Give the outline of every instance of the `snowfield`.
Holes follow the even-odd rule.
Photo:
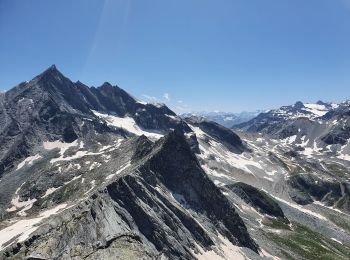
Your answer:
[[[105,114],[92,110],[93,113],[98,117],[104,120],[107,124],[107,125],[116,127],[124,129],[129,132],[139,136],[144,135],[150,138],[154,139],[158,139],[164,136],[162,135],[164,134],[157,133],[157,131],[148,130],[144,130],[140,128],[132,117],[118,117],[114,115],[111,115]]]
[[[2,250],[16,241],[18,242],[22,242],[26,240],[32,232],[33,232],[38,228],[38,224],[44,219],[49,217],[52,215],[56,214],[63,209],[67,208],[67,204],[62,204],[50,209],[45,211],[40,214],[39,217],[27,219],[20,220],[9,226],[1,230],[0,231],[0,250]],[[14,237],[18,237],[17,239],[9,243]]]

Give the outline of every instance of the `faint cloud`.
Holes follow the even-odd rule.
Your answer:
[[[176,109],[178,111],[179,111],[183,112],[187,110],[185,107],[181,106],[177,106]]]
[[[167,101],[170,101],[170,97],[169,93],[164,93],[163,96]]]
[[[142,97],[143,98],[145,102],[152,103],[162,103],[165,101],[167,106],[175,112],[175,113],[180,114],[186,113],[190,111],[190,107],[182,100],[181,99],[177,100],[174,99],[172,102],[171,97],[172,96],[168,93],[165,93],[160,97],[152,96],[147,94],[143,94]]]
[[[182,105],[178,105],[174,107],[174,111],[178,114],[181,114],[189,112],[190,110],[189,106],[186,104],[180,104]]]
[[[141,96],[147,100],[145,101],[152,102],[158,102],[158,99],[156,97],[145,94],[144,94]]]

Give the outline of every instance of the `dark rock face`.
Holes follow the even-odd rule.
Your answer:
[[[332,130],[323,137],[322,138],[323,141],[328,145],[336,144],[345,145],[350,138],[350,120],[347,124],[339,125],[331,129]]]
[[[346,203],[350,194],[350,189],[349,183],[326,180],[320,178],[314,175],[310,174],[297,174],[299,175],[294,175],[289,178],[288,182],[293,189],[296,190],[290,192],[291,198],[299,204],[303,205],[308,204],[314,202],[314,200],[322,202],[329,206],[334,206],[339,207],[344,210],[349,211],[348,204]]]
[[[255,208],[260,213],[279,218],[284,219],[288,222],[282,210],[276,201],[264,192],[259,190],[252,186],[241,182],[239,182],[234,184],[225,186],[232,191],[248,204]]]
[[[271,132],[279,123],[284,121],[282,118],[276,117],[272,114],[267,112],[268,113],[262,113],[258,115],[258,116],[247,122],[234,126],[234,128],[241,129],[242,129],[248,132]]]
[[[244,144],[239,136],[231,130],[220,125],[214,122],[209,121],[203,118],[195,117],[191,117],[184,120],[187,120],[185,121],[193,125],[198,127],[203,131],[220,142],[226,145],[230,150],[231,151],[237,153],[242,153],[242,152],[247,150],[246,146]]]
[[[0,102],[0,178],[4,173],[12,170],[17,161],[30,155],[34,147],[46,140],[61,140],[65,142],[72,142],[78,138],[86,135],[87,131],[99,133],[117,133],[124,135],[125,131],[108,126],[93,114],[92,109],[108,114],[114,114],[121,117],[128,116],[132,117],[141,128],[167,133],[172,129],[177,129],[186,132],[190,131],[189,127],[168,108],[164,105],[143,104],[118,87],[105,83],[98,88],[88,87],[80,82],[74,83],[59,72],[56,67],[52,66],[44,72],[30,81],[21,84],[1,95]]]
[[[293,108],[297,110],[299,110],[306,107],[304,105],[301,101],[297,101],[294,105]]]
[[[243,222],[235,211],[233,207],[226,198],[208,177],[201,168],[196,158],[190,149],[183,135],[177,132],[172,132],[163,142],[163,148],[160,153],[156,154],[149,162],[150,170],[159,173],[164,182],[164,185],[170,190],[183,196],[183,197],[190,207],[197,211],[205,213],[213,223],[222,223],[223,227],[220,225],[217,226],[218,230],[224,233],[229,239],[234,244],[250,248],[256,252],[257,247],[248,234]]]
[[[26,256],[32,256],[46,258],[60,258],[71,259],[75,257],[87,259],[113,257],[125,259],[155,259],[165,256],[171,259],[195,259],[194,253],[198,252],[197,245],[210,251],[217,242],[217,233],[227,237],[233,244],[251,249],[257,253],[258,247],[251,238],[242,220],[228,200],[207,176],[201,168],[196,158],[181,131],[175,131],[153,144],[144,137],[128,142],[137,148],[132,155],[133,169],[101,187],[94,194],[71,209],[53,219],[34,233],[29,240],[9,247],[4,253],[9,259],[22,258]]]
[[[327,145],[331,145],[336,144],[345,145],[350,138],[350,105],[349,101],[340,104],[337,108],[332,110],[323,116],[322,119],[331,122],[337,122],[337,124],[333,124],[332,128],[321,138]]]

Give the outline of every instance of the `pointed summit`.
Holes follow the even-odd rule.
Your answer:
[[[299,109],[304,108],[304,104],[300,101],[299,101],[295,103],[294,108]]]
[[[55,73],[53,74],[59,73],[61,74],[58,70],[55,64],[52,65],[41,74],[50,73]]]
[[[315,103],[318,105],[322,105],[327,106],[328,104],[327,103],[320,100]]]
[[[52,64],[54,65],[52,65],[41,74],[38,76],[41,77],[53,76],[57,78],[58,77],[64,77],[62,73],[57,69],[56,65]]]
[[[114,87],[108,82],[104,82],[101,87],[103,87],[107,88],[108,87],[109,88]]]

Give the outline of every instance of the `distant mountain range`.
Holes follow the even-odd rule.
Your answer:
[[[238,114],[208,113],[177,115],[163,104],[150,104],[137,100],[118,86],[113,86],[107,82],[98,87],[89,87],[80,82],[73,82],[62,74],[55,66],[0,95],[0,259],[223,259],[350,259],[350,102],[305,104],[298,102],[294,105],[270,111]],[[233,128],[224,127],[223,123],[230,126],[241,123]]]
[[[346,101],[339,104],[331,103],[327,103],[320,101],[315,104],[303,104],[301,101],[291,106],[284,106],[278,109],[265,112],[250,120],[241,124],[235,126],[236,129],[240,129],[252,133],[263,133],[276,138],[283,139],[293,136],[297,137],[295,141],[305,137],[305,135],[312,137],[312,142],[309,142],[310,144],[317,143],[323,147],[327,145],[334,145],[331,149],[336,149],[335,145],[345,145],[350,137],[350,129],[348,117],[350,113],[349,107],[350,101]]]
[[[262,110],[256,110],[258,111],[250,112],[231,113],[229,112],[198,112],[186,113],[179,115],[183,118],[194,116],[202,117],[215,122],[223,126],[230,128],[234,126],[235,125],[243,123],[248,121],[264,111]]]

